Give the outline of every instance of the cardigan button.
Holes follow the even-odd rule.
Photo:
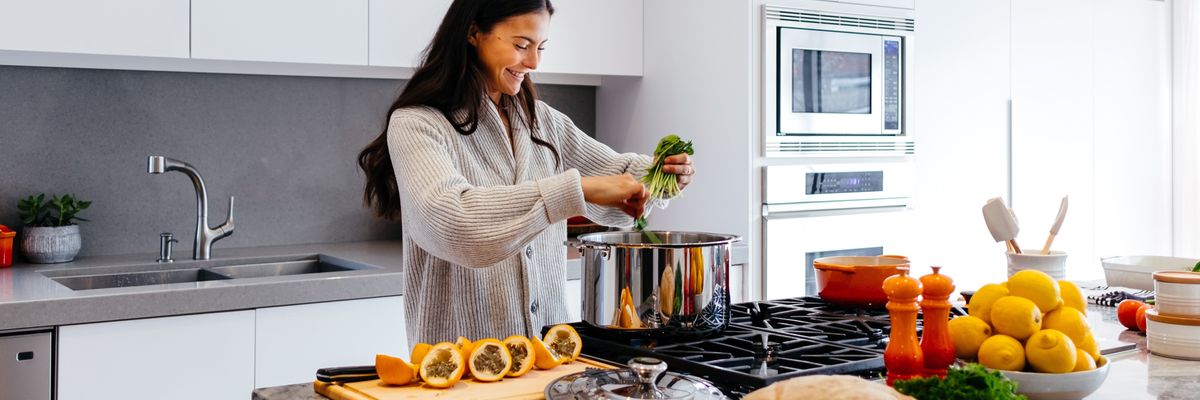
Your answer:
[[[530,307],[530,311],[532,314],[536,314],[538,309],[538,304],[537,300],[535,300],[531,303]]]
[[[525,254],[528,259],[532,259],[533,257],[533,250],[532,246],[527,246],[525,250]]]

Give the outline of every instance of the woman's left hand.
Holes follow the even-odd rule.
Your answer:
[[[670,156],[664,159],[663,172],[676,174],[677,185],[680,190],[684,189],[691,181],[695,171],[690,155],[683,153]]]

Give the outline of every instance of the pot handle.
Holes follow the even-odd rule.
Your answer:
[[[841,272],[845,273],[854,274],[855,272],[854,267],[838,265],[827,264],[819,263],[814,263],[814,269],[821,270],[825,270]]]
[[[603,258],[609,258],[611,247],[613,246],[601,244],[586,243],[576,239],[568,239],[563,244],[567,246],[572,247],[581,252],[585,249],[589,248],[598,250]]]

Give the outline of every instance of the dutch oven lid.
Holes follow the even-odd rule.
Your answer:
[[[629,368],[609,370],[591,369],[561,377],[550,383],[545,390],[545,396],[548,400],[571,399],[668,399],[723,400],[728,399],[716,387],[706,381],[666,371],[667,367],[666,363],[658,359],[647,357],[636,357],[629,362]]]
[[[600,245],[609,245],[627,247],[645,247],[668,248],[710,246],[728,244],[742,240],[741,236],[700,232],[672,231],[647,231],[642,232],[636,231],[623,231],[592,233],[578,236],[578,240],[583,244]]]

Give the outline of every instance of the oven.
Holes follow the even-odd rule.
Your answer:
[[[911,50],[914,27],[911,10],[816,1],[802,1],[798,7],[764,6],[763,30],[764,140],[767,157],[790,156],[868,156],[913,154],[912,137],[906,128],[907,68],[912,63]]]
[[[844,163],[817,163],[805,165],[778,165],[765,167],[763,218],[764,256],[764,299],[778,299],[817,294],[813,260],[829,256],[898,254],[908,256],[912,248],[910,241],[916,227],[910,205],[914,182],[912,161],[900,159]]]

